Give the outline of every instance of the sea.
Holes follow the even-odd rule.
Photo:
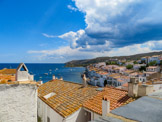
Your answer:
[[[82,83],[82,80],[81,75],[85,70],[85,68],[83,67],[65,67],[65,64],[53,63],[25,63],[25,65],[26,65],[28,69],[30,74],[34,75],[34,80],[38,81],[41,80],[42,80],[44,84],[46,82],[52,80],[52,76],[54,75],[58,78],[63,78],[63,80],[77,83]],[[0,63],[0,69],[6,68],[11,69],[16,69],[19,65],[19,63]]]

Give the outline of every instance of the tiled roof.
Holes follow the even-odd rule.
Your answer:
[[[1,71],[0,69],[0,74],[16,74],[16,69],[2,69]]]
[[[16,80],[15,76],[3,74],[0,74],[0,84],[3,80],[3,82],[11,81],[15,81]]]
[[[150,67],[146,67],[149,68],[158,68],[158,66],[148,66]]]
[[[127,95],[127,91],[111,87],[106,87],[106,88],[95,96],[87,101],[88,102],[85,102],[83,106],[88,109],[96,113],[101,115],[102,113],[102,98],[105,97],[109,98],[110,100],[110,110],[116,109],[117,108],[121,106],[129,103],[135,100],[136,99],[131,98]]]
[[[125,83],[121,86],[125,87],[128,87],[128,81],[127,83]]]
[[[123,72],[128,73],[132,73],[136,71],[132,70],[126,70]]]
[[[95,95],[97,95],[98,91],[96,91],[96,87],[90,86],[84,87],[80,84],[73,83],[65,81],[57,80],[52,80],[54,81],[50,81],[43,84],[38,88],[38,97],[43,101],[49,106],[62,116],[65,117],[69,116],[70,115],[76,111],[80,108],[82,107],[83,103],[87,101],[87,100],[91,98]],[[56,94],[55,95],[50,97],[47,99],[44,98],[45,95],[47,95],[52,92]]]

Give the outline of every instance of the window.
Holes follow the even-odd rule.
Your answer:
[[[86,110],[86,114],[87,118],[86,117],[87,121],[91,121],[91,113],[87,111]]]
[[[47,122],[50,122],[50,118],[48,116],[47,118]]]

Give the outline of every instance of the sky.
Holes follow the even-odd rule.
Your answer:
[[[162,0],[89,0],[29,0],[25,1],[19,0],[0,0],[0,63],[18,63],[22,62],[27,63],[62,63],[73,60],[83,59],[87,59],[104,56],[119,56],[136,54],[162,50],[162,13],[161,15],[162,7]]]

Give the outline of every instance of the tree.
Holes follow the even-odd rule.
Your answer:
[[[157,61],[151,61],[153,62],[149,62],[149,66],[155,66],[157,63]]]
[[[132,69],[133,67],[133,65],[129,64],[125,67],[128,69]]]
[[[110,65],[110,62],[106,62],[106,65]]]
[[[160,62],[160,65],[162,65],[162,59]]]
[[[146,71],[146,66],[142,66],[138,69],[141,71]]]
[[[111,62],[112,65],[116,65],[117,63],[114,61]]]
[[[138,62],[136,61],[132,62],[135,64],[138,64]]]

